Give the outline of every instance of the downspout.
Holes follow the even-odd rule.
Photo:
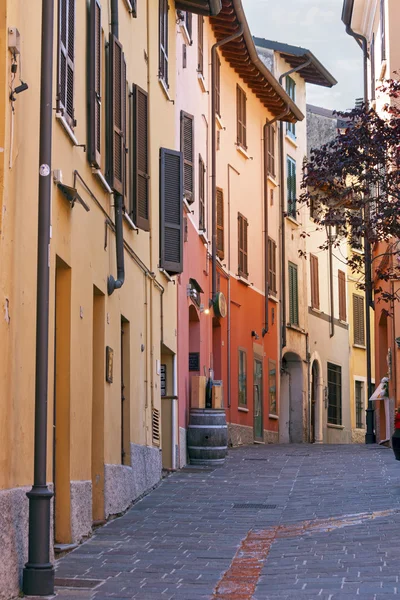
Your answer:
[[[285,192],[284,177],[285,173],[284,156],[284,138],[283,123],[281,120],[280,125],[279,148],[280,146],[280,201],[281,223],[281,306],[282,331],[281,336],[281,353],[287,342],[286,327],[286,260],[285,237]],[[312,62],[309,58],[306,62],[280,75],[279,82],[281,86],[284,78],[292,73],[297,72],[308,66]]]
[[[124,254],[123,229],[123,196],[114,192],[115,229],[116,237],[116,252],[117,274],[117,280],[111,275],[108,277],[107,286],[108,295],[110,295],[117,289],[121,288],[125,279]],[[118,39],[119,32],[118,9],[118,0],[111,0],[111,33]]]
[[[329,249],[328,253],[329,259],[329,276],[330,298],[330,339],[335,335],[334,326],[334,298],[333,275],[333,260],[332,239],[331,226],[329,226],[328,234],[329,240]]]
[[[230,410],[231,406],[231,275],[230,277],[231,269],[231,257],[230,234],[231,233],[230,226],[231,221],[230,216],[230,200],[231,196],[230,191],[231,190],[230,183],[230,168],[240,177],[240,173],[230,164],[228,164],[228,240],[228,280],[227,317],[228,321],[227,328],[227,370],[228,392],[227,406]]]
[[[216,120],[216,63],[217,49],[222,46],[236,39],[242,35],[244,30],[243,24],[240,24],[239,29],[233,34],[217,42],[212,46],[211,53],[211,80],[212,84],[211,97],[212,106],[211,111],[212,124],[211,128],[212,134],[212,148],[211,153],[212,171],[211,175],[212,197],[212,295],[211,302],[215,300],[217,289],[217,238],[216,207]]]
[[[52,143],[53,57],[54,9],[54,0],[42,0],[41,51],[40,111],[39,148],[38,231],[37,266],[36,349],[35,384],[34,460],[34,473],[33,486],[27,494],[29,506],[28,560],[23,571],[23,591],[26,596],[49,596],[54,594],[54,567],[50,560],[50,507],[53,494],[48,488],[46,480],[47,462],[47,438],[48,424],[47,420],[48,394],[49,295],[50,260],[51,190],[52,181],[51,174]]]

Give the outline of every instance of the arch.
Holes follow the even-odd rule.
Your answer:
[[[298,354],[289,351],[285,353],[282,359],[280,395],[280,424],[279,441],[285,443],[299,443],[303,442],[303,416],[304,412],[303,407],[303,366],[302,361]]]

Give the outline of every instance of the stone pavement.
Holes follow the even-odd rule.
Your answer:
[[[56,563],[57,600],[169,600],[302,600],[387,600],[400,597],[400,463],[395,461],[392,450],[376,446],[257,445],[230,450],[225,466],[213,470],[190,467],[170,476],[122,517],[97,530],[90,540]]]

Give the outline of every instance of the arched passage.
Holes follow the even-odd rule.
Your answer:
[[[281,379],[280,430],[279,441],[285,443],[303,443],[303,371],[302,362],[299,356],[292,352],[287,352],[284,356],[282,360]]]

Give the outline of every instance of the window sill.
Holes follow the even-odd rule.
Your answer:
[[[275,420],[279,420],[279,416],[277,415],[271,414],[267,415],[269,416],[269,419]]]
[[[197,76],[198,82],[203,93],[207,93],[207,91],[204,77],[202,73],[198,71],[197,74]]]
[[[294,225],[298,226],[297,227],[301,225],[299,221],[298,221],[293,217],[289,215],[286,215],[286,219]]]
[[[187,45],[191,46],[193,43],[191,39],[185,23],[181,21],[180,26],[180,30],[182,34],[184,41]]]
[[[110,194],[114,193],[113,192],[107,181],[102,173],[100,169],[92,168],[92,174],[95,175],[103,187],[105,191],[106,191]]]
[[[244,276],[237,274],[237,280],[245,285],[245,286],[250,287],[251,285],[251,284]]]
[[[285,140],[288,142],[296,149],[298,148],[298,142],[297,144],[296,139],[287,134],[285,136]]]
[[[164,79],[163,79],[159,77],[158,81],[163,91],[165,96],[169,102],[174,102],[171,97],[169,93],[169,89]]]
[[[362,349],[362,350],[366,350],[366,346],[365,345],[357,344],[353,344],[353,348]]]
[[[268,297],[268,299],[277,304],[279,303],[279,301],[278,297],[274,294],[269,294]]]
[[[344,426],[343,425],[339,425],[330,423],[327,423],[327,427],[330,428],[340,430],[344,430]]]
[[[206,231],[202,230],[199,230],[199,236],[202,241],[208,246],[209,242],[208,237],[207,239]]]
[[[295,324],[287,323],[287,328],[298,332],[299,333],[304,334],[305,332],[305,330],[300,327],[301,326]]]
[[[137,230],[138,232],[138,228],[134,223],[127,213],[124,211],[123,213],[123,217],[125,221],[128,225],[131,230]]]
[[[269,174],[268,174],[267,178],[269,182],[273,184],[276,188],[278,186],[278,182],[276,178],[273,176]]]
[[[160,267],[158,269],[160,273],[161,273],[166,277],[169,282],[174,283],[175,283],[175,281],[171,275],[164,269]]]
[[[321,314],[324,312],[322,311],[318,308],[311,306],[310,307],[311,311],[317,314]]]
[[[185,212],[185,213],[189,213],[194,214],[194,210],[192,208],[193,201],[192,203],[189,203],[185,196],[183,199],[183,205]]]
[[[248,413],[249,411],[249,409],[245,407],[239,406],[238,407],[238,411]]]
[[[248,160],[251,159],[251,158],[247,151],[244,147],[239,144],[236,144],[236,148],[237,152],[241,154],[244,158]]]
[[[360,249],[352,248],[351,249],[352,252],[362,256],[364,255],[364,249]]]
[[[56,112],[56,118],[61,125],[68,136],[73,143],[74,147],[79,145],[79,143],[73,131],[67,122],[62,114],[58,112]]]
[[[216,122],[219,129],[220,130],[225,128],[224,126],[221,118],[220,115],[216,114]]]

